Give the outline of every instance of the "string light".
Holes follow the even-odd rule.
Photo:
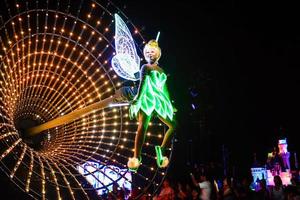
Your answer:
[[[128,106],[113,106],[94,111],[70,122],[45,131],[33,140],[23,137],[27,134],[17,126],[27,121],[37,124],[42,124],[75,111],[106,99],[113,95],[125,83],[113,71],[110,64],[112,55],[115,55],[113,26],[114,22],[112,14],[118,9],[109,4],[110,0],[105,0],[99,4],[92,0],[85,0],[76,6],[71,0],[69,6],[65,1],[57,0],[57,5],[66,5],[64,9],[58,10],[49,9],[53,3],[47,5],[48,1],[37,0],[32,2],[27,1],[16,4],[6,0],[8,11],[4,10],[1,16],[7,16],[7,23],[1,23],[2,30],[0,34],[0,150],[0,166],[15,184],[35,198],[40,199],[51,199],[54,191],[57,199],[65,199],[64,194],[69,199],[75,199],[78,192],[87,199],[91,198],[86,191],[92,189],[83,187],[77,167],[87,161],[99,162],[108,166],[112,161],[115,165],[125,168],[128,158],[132,156],[132,150],[138,123],[133,120],[129,120],[128,111]],[[165,173],[157,173],[158,170],[153,152],[154,145],[161,143],[164,127],[153,122],[147,135],[147,143],[143,150],[143,155],[150,165],[142,165],[141,169],[137,174],[143,187],[152,185],[152,180],[162,181]],[[141,46],[144,42],[137,28],[132,25],[134,33],[134,38],[138,42],[137,46]],[[95,15],[95,11],[104,15]],[[142,51],[138,49],[140,56]]]

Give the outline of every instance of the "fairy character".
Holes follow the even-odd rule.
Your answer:
[[[151,40],[144,46],[143,53],[147,64],[143,65],[139,70],[140,63],[140,59],[136,51],[135,44],[129,30],[123,20],[115,13],[116,24],[115,37],[115,44],[116,54],[112,59],[112,66],[115,72],[121,77],[125,79],[135,81],[140,80],[138,89],[136,95],[132,101],[129,110],[130,117],[138,119],[139,123],[135,139],[134,152],[134,156],[127,161],[128,168],[133,171],[137,170],[141,163],[141,156],[142,146],[145,140],[145,137],[148,127],[150,121],[153,116],[157,116],[162,122],[168,126],[168,128],[161,145],[155,147],[157,160],[157,165],[162,168],[167,166],[169,162],[168,158],[164,154],[165,150],[169,145],[173,135],[176,125],[174,117],[174,109],[171,103],[166,83],[167,79],[167,76],[162,68],[158,65],[158,61],[161,56],[161,50],[158,44],[157,40]]]
[[[174,110],[170,98],[166,82],[167,80],[167,76],[162,68],[158,65],[158,61],[161,55],[161,50],[156,40],[151,40],[145,45],[143,53],[147,64],[143,65],[140,71],[140,82],[137,94],[131,104],[129,111],[131,118],[137,117],[139,123],[135,140],[134,156],[130,158],[127,164],[130,170],[135,170],[139,167],[141,160],[141,156],[142,146],[145,140],[145,136],[147,131],[150,120],[155,115],[164,123],[169,127],[160,146],[155,146],[156,153],[157,165],[162,168],[166,167],[169,162],[167,157],[163,156],[165,150],[169,145],[173,135],[176,125],[174,117]]]

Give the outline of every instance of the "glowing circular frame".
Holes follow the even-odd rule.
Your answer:
[[[114,13],[118,13],[125,21],[133,36],[139,55],[145,42],[141,35],[127,17],[109,0],[99,2],[91,0],[72,0],[67,1],[50,0],[9,1],[1,2],[2,9],[0,19],[0,169],[21,189],[36,199],[92,199],[98,190],[110,188],[115,179],[107,185],[99,180],[99,188],[94,188],[91,184],[79,170],[80,166],[96,163],[118,174],[120,178],[127,178],[110,165],[123,169],[127,169],[126,165],[128,158],[132,156],[137,122],[128,120],[128,107],[108,107],[94,111],[71,122],[48,130],[32,137],[28,136],[24,130],[30,126],[41,124],[108,98],[124,85],[125,80],[117,76],[111,66],[111,58],[115,55],[114,42]],[[137,174],[132,174],[132,180],[126,180],[139,190],[137,198],[145,194],[151,196],[158,188],[166,174],[167,169],[158,169],[156,165],[154,145],[160,144],[165,130],[163,125],[154,121],[150,126],[143,152],[143,162]],[[94,172],[100,173],[107,178],[109,177],[96,167]],[[171,157],[171,148],[169,153]]]

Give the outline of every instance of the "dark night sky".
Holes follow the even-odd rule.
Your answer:
[[[143,28],[142,34],[147,40],[155,38],[157,32],[161,31],[160,43],[163,53],[160,63],[171,76],[169,80],[169,86],[179,111],[178,116],[179,128],[177,132],[178,141],[175,146],[174,157],[174,162],[171,168],[171,174],[186,166],[186,161],[204,162],[213,159],[220,161],[222,143],[228,146],[231,158],[235,164],[245,167],[249,167],[252,161],[252,153],[256,152],[260,161],[265,161],[267,154],[276,144],[278,138],[283,135],[287,136],[289,143],[289,150],[299,152],[300,148],[296,139],[298,132],[300,101],[298,93],[300,84],[300,69],[299,52],[300,33],[298,29],[300,17],[296,5],[281,2],[277,4],[258,1],[249,3],[237,1],[222,3],[215,1],[198,1],[197,5],[191,1],[181,1],[169,3],[164,0],[165,6],[160,0],[145,1],[131,0],[126,3],[126,10],[122,9],[123,1],[118,5],[137,27]],[[199,106],[196,110],[192,110],[191,105],[192,101]],[[191,87],[198,95],[193,98],[190,92]]]
[[[222,3],[215,1],[201,1],[196,4],[188,1],[181,1],[162,6],[160,1],[155,0],[146,5],[135,5],[138,1],[131,1],[127,6],[132,8],[125,11],[135,24],[145,26],[144,34],[147,39],[155,38],[157,30],[161,31],[160,44],[163,50],[161,63],[171,75],[170,82],[170,87],[177,102],[180,126],[177,134],[178,142],[175,152],[183,158],[176,157],[175,161],[182,162],[189,159],[199,162],[215,159],[220,159],[222,143],[228,146],[231,158],[235,163],[249,168],[253,159],[252,153],[256,152],[259,159],[264,163],[267,153],[277,144],[277,140],[283,136],[288,138],[290,152],[299,151],[296,140],[298,129],[299,98],[297,92],[300,85],[299,48],[300,33],[297,26],[300,18],[295,5],[284,3],[253,2],[249,3],[237,1]],[[198,109],[192,111],[191,102],[198,104]],[[191,88],[198,95],[193,98],[190,92]],[[188,151],[188,146],[193,150],[192,156]]]

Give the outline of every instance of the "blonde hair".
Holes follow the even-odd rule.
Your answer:
[[[147,48],[154,48],[158,50],[158,57],[157,62],[160,58],[161,56],[161,48],[159,46],[157,41],[155,40],[150,40],[144,47],[143,52],[145,56],[145,52]]]

